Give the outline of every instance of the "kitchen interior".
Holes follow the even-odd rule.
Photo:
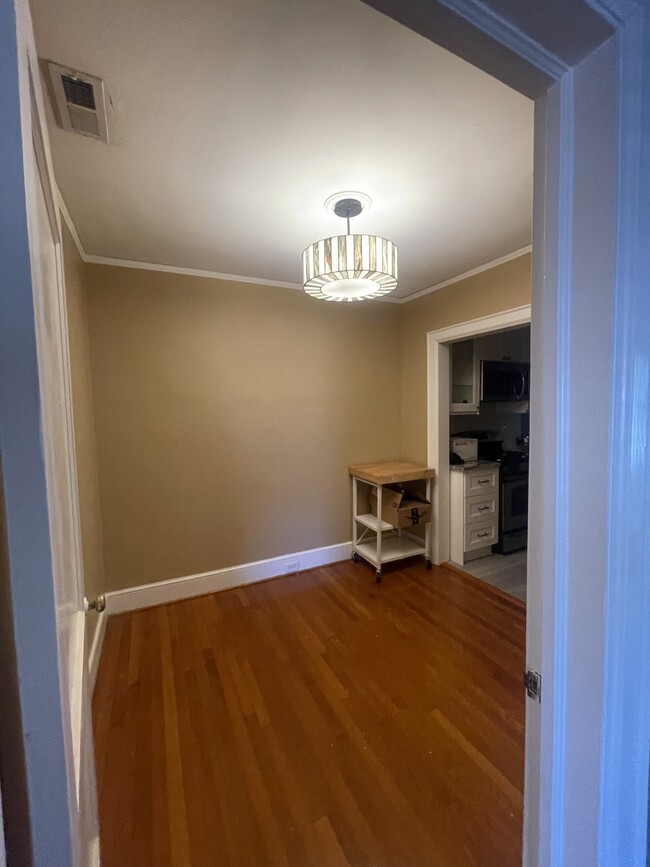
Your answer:
[[[530,365],[530,325],[457,342],[450,345],[450,560],[456,566],[526,603],[527,565],[528,483]]]

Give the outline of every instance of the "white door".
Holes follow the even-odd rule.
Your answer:
[[[56,611],[58,655],[74,864],[83,867],[98,862],[98,831],[92,729],[88,689],[82,564],[75,461],[65,297],[59,224],[45,152],[45,146],[34,87],[30,79],[31,116],[32,120],[33,164],[25,167],[29,234],[41,399],[42,425]]]

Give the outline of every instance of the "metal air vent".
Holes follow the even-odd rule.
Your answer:
[[[63,129],[107,142],[108,138],[104,85],[102,80],[94,76],[47,61],[46,63],[50,78],[58,118]]]

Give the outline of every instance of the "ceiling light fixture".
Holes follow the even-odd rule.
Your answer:
[[[347,220],[347,234],[323,239],[312,244],[303,251],[303,282],[305,292],[315,298],[331,301],[358,301],[387,295],[396,288],[398,280],[397,247],[393,242],[380,236],[350,233],[350,219],[361,213],[364,207],[360,198],[344,197],[337,200],[332,209],[337,216]],[[327,206],[334,197],[329,197]],[[370,199],[363,197],[368,204]]]

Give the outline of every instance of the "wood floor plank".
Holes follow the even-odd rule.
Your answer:
[[[110,618],[93,703],[103,866],[110,867],[426,867],[517,867],[521,862],[523,767],[525,610],[479,581],[450,569],[392,566],[379,587],[363,564],[343,563],[242,588]]]

